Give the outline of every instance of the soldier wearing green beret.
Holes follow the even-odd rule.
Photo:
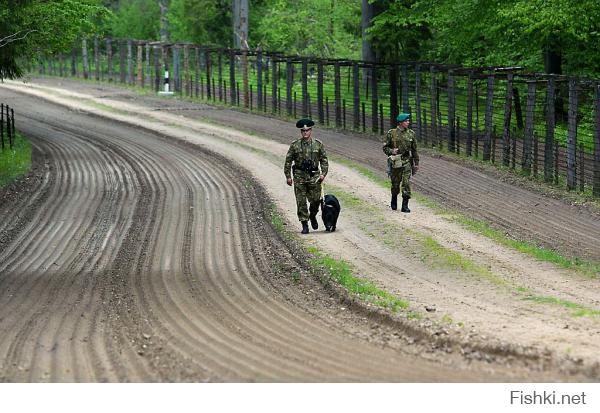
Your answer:
[[[390,129],[387,134],[383,147],[383,151],[388,157],[388,175],[391,179],[391,209],[396,211],[398,194],[402,192],[402,203],[401,212],[410,213],[408,203],[411,196],[410,177],[418,171],[419,159],[415,134],[409,127],[410,123],[410,114],[402,113],[397,116],[398,127],[394,129]]]
[[[284,168],[284,173],[289,186],[294,186],[297,208],[297,215],[302,224],[302,234],[309,233],[308,220],[312,221],[311,225],[314,230],[318,229],[318,223],[316,218],[321,202],[321,184],[328,172],[328,160],[325,148],[322,142],[312,137],[312,127],[315,123],[310,119],[300,119],[296,124],[296,128],[300,128],[301,138],[296,140],[291,144],[287,153]],[[310,205],[307,209],[307,200]]]

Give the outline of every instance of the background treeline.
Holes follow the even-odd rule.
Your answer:
[[[600,76],[600,4],[597,0],[0,0],[0,78],[13,76],[19,72],[15,57],[66,51],[73,46],[75,39],[85,33],[124,38],[164,40],[163,29],[168,28],[168,40],[229,47],[233,46],[233,3],[248,2],[248,43],[250,48],[313,56],[373,60],[381,62],[402,61],[424,61],[471,66],[525,66],[533,71],[540,72]]]

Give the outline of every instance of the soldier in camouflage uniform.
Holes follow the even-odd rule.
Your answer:
[[[394,129],[390,129],[387,134],[385,142],[383,146],[383,151],[388,157],[388,175],[391,179],[391,210],[397,210],[397,199],[402,187],[402,203],[401,212],[409,213],[408,203],[411,196],[410,177],[418,171],[419,159],[415,134],[409,127],[410,123],[410,114],[402,113],[397,118],[398,126]]]
[[[311,225],[314,230],[318,229],[318,223],[316,218],[321,202],[321,184],[328,172],[328,159],[324,146],[321,141],[312,138],[312,127],[315,123],[310,119],[300,119],[295,126],[301,129],[301,138],[296,140],[291,144],[287,153],[284,168],[284,172],[289,186],[294,186],[297,208],[297,215],[302,224],[302,234],[309,233],[308,220],[312,221]],[[310,205],[307,209],[307,199]]]

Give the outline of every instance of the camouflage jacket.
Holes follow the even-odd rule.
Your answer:
[[[301,138],[293,142],[290,146],[287,153],[284,168],[284,173],[287,179],[291,178],[292,174],[291,170],[293,170],[294,179],[298,181],[308,181],[316,175],[327,175],[328,171],[328,158],[323,143],[317,139],[312,138],[308,140],[304,140]],[[312,161],[312,172],[302,170],[303,161]]]
[[[392,151],[394,148],[398,148],[398,154],[400,157],[403,166],[410,164],[415,166],[419,164],[419,159],[416,139],[414,131],[410,129],[395,128],[388,130],[383,147],[383,151],[388,157],[392,155]]]

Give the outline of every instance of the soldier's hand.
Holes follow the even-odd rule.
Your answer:
[[[392,155],[397,155],[398,153],[398,148],[393,148],[392,151]]]
[[[320,175],[319,179],[319,183],[322,183],[324,181],[325,177],[325,175]]]
[[[287,178],[287,184],[288,186],[292,186],[293,182],[292,178]]]

